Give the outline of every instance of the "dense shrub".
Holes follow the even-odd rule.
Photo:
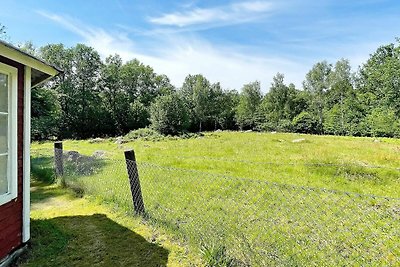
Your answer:
[[[170,95],[160,96],[156,98],[155,102],[151,105],[150,110],[150,120],[152,124],[152,128],[162,134],[167,135],[176,135],[188,129],[189,125],[189,119],[188,112],[181,98],[176,94],[172,94]]]
[[[149,119],[150,115],[148,109],[140,102],[136,100],[131,104],[130,105],[129,115],[129,120],[128,127],[131,129],[136,129],[143,128],[149,126],[150,122]]]
[[[140,129],[139,129],[131,131],[126,135],[124,137],[125,140],[129,140],[142,139],[152,141],[156,141],[161,140],[165,137],[156,131],[150,128],[142,128]]]
[[[378,108],[373,110],[367,117],[366,120],[369,126],[371,136],[376,136],[393,137],[398,134],[398,129],[399,123],[393,110],[390,110]]]
[[[139,140],[137,139],[148,141],[156,141],[169,140],[190,139],[202,137],[205,135],[201,133],[199,133],[183,132],[178,135],[163,135],[156,131],[156,130],[149,128],[142,128],[140,129],[134,130],[130,132],[123,137],[123,140],[126,142],[134,140]]]
[[[308,112],[303,111],[293,119],[293,123],[292,121],[294,131],[299,133],[303,133],[314,134],[319,133],[319,128],[320,130],[321,126],[318,120],[318,119]]]
[[[283,132],[289,132],[293,131],[293,125],[291,121],[286,119],[283,119],[279,121],[277,126],[276,131]]]
[[[291,132],[294,130],[293,126],[292,121],[285,119],[281,119],[283,120],[278,121],[278,123],[274,123],[269,121],[267,121],[263,123],[259,123],[255,128],[255,130],[260,131],[270,131],[287,132]]]

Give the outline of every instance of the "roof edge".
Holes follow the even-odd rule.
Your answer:
[[[55,76],[63,72],[60,68],[49,64],[38,58],[29,54],[14,46],[1,40],[0,41],[0,54],[10,59],[30,67],[47,74],[51,76]]]

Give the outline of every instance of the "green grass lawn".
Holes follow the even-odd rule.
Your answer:
[[[109,205],[100,204],[92,198],[78,196],[72,191],[58,186],[36,181],[32,184],[31,225],[31,231],[32,235],[29,253],[24,258],[18,265],[23,267],[68,266],[146,266],[188,266],[199,261],[198,257],[189,254],[185,248],[174,242],[169,237],[146,224],[139,218],[133,218]]]
[[[204,263],[210,266],[321,266],[341,265],[364,266],[394,266],[400,259],[399,243],[400,171],[400,140],[361,138],[287,134],[217,132],[193,139],[164,140],[156,142],[137,140],[119,145],[110,139],[98,142],[88,141],[64,141],[64,150],[76,150],[85,155],[90,155],[97,150],[106,151],[106,159],[80,163],[66,162],[65,168],[67,184],[77,192],[90,195],[127,213],[132,212],[132,207],[123,151],[130,148],[135,148],[146,211],[146,222],[158,227],[183,243],[185,247],[202,255]],[[33,165],[36,173],[46,172],[46,167],[51,163],[52,143],[36,143],[32,145]],[[292,142],[297,139],[305,139],[300,142]]]

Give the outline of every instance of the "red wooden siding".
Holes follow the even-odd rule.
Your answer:
[[[23,148],[24,104],[24,66],[16,62],[10,60],[4,57],[0,56],[0,62],[10,65],[18,69],[18,112],[17,116],[18,124],[18,195],[16,199],[10,202],[0,206],[0,260],[22,244],[22,229],[23,191]]]

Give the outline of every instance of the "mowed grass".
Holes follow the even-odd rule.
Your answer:
[[[17,265],[22,267],[35,266],[47,267],[58,266],[144,266],[188,266],[192,263],[199,262],[199,258],[187,253],[185,248],[174,242],[163,233],[158,231],[146,224],[139,218],[134,218],[109,205],[101,204],[93,198],[77,196],[73,191],[43,182],[34,181],[32,185],[31,200],[31,238],[29,251]]]
[[[93,196],[126,212],[132,212],[132,204],[123,153],[124,149],[135,148],[146,210],[146,220],[165,230],[172,236],[184,242],[185,246],[203,255],[203,263],[208,266],[330,266],[334,265],[373,266],[395,266],[400,258],[398,229],[400,217],[399,211],[399,140],[383,139],[377,142],[370,138],[360,138],[280,134],[219,132],[209,133],[200,138],[184,140],[169,140],[154,142],[138,140],[120,145],[109,139],[96,143],[85,141],[64,141],[64,150],[74,150],[89,156],[96,150],[106,151],[106,159],[83,162],[66,161],[65,167],[67,184],[76,190]],[[33,144],[33,155],[38,164],[51,154],[52,143]],[[355,193],[392,197],[372,197]],[[292,142],[297,139],[305,139],[299,142]]]

